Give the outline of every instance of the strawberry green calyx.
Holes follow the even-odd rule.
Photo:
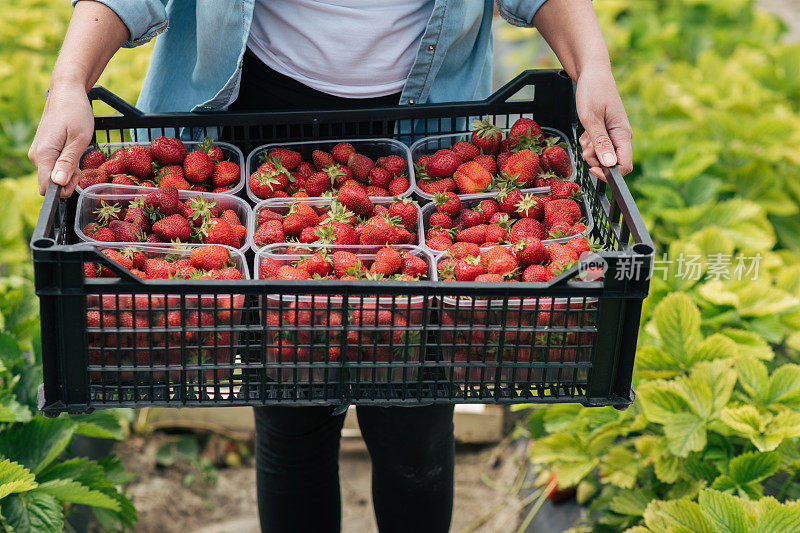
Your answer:
[[[355,216],[353,212],[349,210],[337,200],[335,199],[331,201],[328,216],[328,220],[337,222],[348,223]]]
[[[346,173],[339,164],[334,164],[330,166],[322,169],[322,173],[323,172],[328,175],[331,184],[331,188],[335,188],[339,182],[338,177],[341,176],[346,176]]]
[[[97,224],[102,227],[107,226],[111,219],[117,219],[121,209],[118,203],[109,204],[102,200],[101,201],[101,206],[93,211],[96,216]]]
[[[511,219],[507,213],[498,213],[496,220],[491,223],[504,229],[507,231],[510,230],[511,226],[513,225]]]
[[[542,134],[538,134],[536,135],[524,135],[517,137],[517,143],[509,150],[513,153],[515,153],[525,149],[533,151],[540,155],[547,146],[544,146],[546,142]]]
[[[433,179],[427,172],[427,171],[423,165],[415,162],[414,166],[415,176],[417,180],[421,180],[428,181]]]
[[[485,139],[490,139],[495,137],[498,133],[502,134],[502,130],[491,122],[488,116],[481,119],[473,119],[471,131],[476,132],[479,137]]]
[[[206,220],[212,218],[213,213],[210,209],[216,206],[216,201],[206,198],[202,195],[199,196],[192,198],[186,202],[187,206],[192,210],[191,218],[194,222],[199,219]]]
[[[379,281],[385,279],[384,273],[368,271],[363,275],[363,279],[373,281]]]
[[[213,143],[213,139],[208,137],[205,137],[204,139],[198,146],[199,149],[207,154],[209,153],[210,147],[211,149]],[[212,158],[213,163],[214,162],[219,162],[219,160],[217,159]]]
[[[326,244],[331,244],[334,242],[335,238],[334,226],[332,222],[327,224],[327,222],[314,229],[314,233],[317,237],[317,243]]]

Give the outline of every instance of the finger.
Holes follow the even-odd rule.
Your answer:
[[[595,151],[593,147],[591,147],[584,150],[582,154],[585,161],[591,167],[598,167],[600,164]]]
[[[58,153],[54,153],[40,154],[36,149],[32,147],[29,157],[37,169],[37,177],[39,185],[39,189],[40,195],[44,195],[46,191]]]
[[[623,176],[628,174],[633,170],[632,151],[632,147],[630,137],[629,135],[625,135],[622,139],[614,139],[614,144],[616,148],[616,152],[619,168]]]
[[[606,129],[602,114],[596,114],[583,125],[591,138],[593,148],[594,148],[599,160],[604,166],[609,167],[614,166],[617,162],[617,157],[615,152],[614,145]]]
[[[61,195],[62,198],[70,197],[73,193],[80,179],[80,171],[75,171],[69,180],[67,186],[62,188]]]
[[[58,184],[63,186],[67,186],[78,168],[80,157],[88,144],[88,140],[84,141],[81,137],[70,139],[61,152],[56,161],[51,174],[51,179]]]
[[[599,167],[591,167],[589,170],[591,174],[592,174],[599,179],[603,181],[607,181],[605,176],[601,168]]]

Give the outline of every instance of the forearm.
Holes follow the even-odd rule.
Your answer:
[[[80,85],[87,90],[94,85],[110,59],[128,38],[129,34],[127,27],[112,9],[98,2],[83,0],[76,3],[64,41],[53,71],[50,87],[51,90],[64,85]]]
[[[566,71],[573,80],[577,80],[585,69],[590,66],[610,69],[610,60],[591,1],[587,0],[549,0],[538,10],[533,20],[536,27],[555,53]]]

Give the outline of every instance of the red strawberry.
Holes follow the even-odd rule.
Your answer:
[[[580,195],[580,188],[578,184],[574,182],[565,180],[555,180],[550,184],[551,190],[551,195],[553,200],[556,200],[568,198],[578,198]]]
[[[173,263],[168,262],[162,259],[157,259],[153,258],[145,260],[145,272],[148,278],[153,279],[166,279],[177,274],[178,267]]]
[[[530,194],[526,194],[521,197],[517,204],[517,208],[515,214],[521,218],[533,218],[538,220],[542,219],[544,211],[543,207],[545,203],[541,199],[543,198]]]
[[[520,263],[524,265],[539,264],[545,263],[550,260],[549,253],[541,240],[533,236],[527,236],[525,239],[517,243],[515,247],[515,254]]]
[[[262,257],[259,264],[259,279],[271,279],[276,277],[279,266],[277,262],[274,258],[268,257]]]
[[[213,270],[222,269],[231,265],[231,260],[230,252],[224,246],[216,245],[203,246],[192,249],[190,256],[192,266],[200,270]]]
[[[488,117],[482,120],[476,119],[473,122],[471,141],[484,154],[495,154],[498,152],[502,138],[502,130],[491,123]]]
[[[80,170],[95,169],[100,167],[106,160],[106,156],[101,150],[95,149],[85,154],[82,159],[80,165]]]
[[[369,157],[354,152],[348,157],[347,164],[351,171],[355,180],[364,183],[366,183],[371,169],[374,168],[374,162]]]
[[[387,188],[389,184],[392,180],[392,176],[389,171],[384,168],[379,167],[375,167],[369,170],[368,176],[368,180],[371,185],[382,188]]]
[[[175,173],[168,173],[159,179],[159,186],[165,186],[169,185],[174,187],[179,190],[195,190],[194,187],[199,184],[193,185],[186,181],[184,177]]]
[[[339,188],[347,181],[354,178],[353,177],[351,169],[344,165],[334,164],[322,170],[329,176],[329,180],[333,188]]]
[[[390,216],[398,216],[404,228],[410,231],[416,227],[418,214],[417,205],[414,201],[409,198],[395,198],[395,200],[388,208]]]
[[[495,244],[506,241],[508,237],[508,231],[504,227],[494,224],[489,224],[486,230],[486,240],[487,242]]]
[[[105,249],[100,252],[111,260],[119,264],[125,268],[129,270],[133,267],[133,263],[131,259],[120,251],[113,249]]]
[[[477,210],[483,213],[486,221],[489,221],[500,209],[499,204],[496,200],[492,199],[485,199],[480,202],[477,208]]]
[[[295,203],[291,207],[289,212],[283,221],[283,229],[285,234],[290,236],[297,237],[304,228],[317,226],[319,222],[319,217],[314,208],[307,204]]]
[[[393,176],[399,176],[405,171],[406,165],[406,160],[398,155],[389,155],[391,156],[381,157],[376,161],[376,166],[384,168]]]
[[[423,277],[427,274],[428,266],[423,258],[416,256],[409,252],[404,252],[401,257],[400,274],[409,275],[415,277]]]
[[[377,253],[373,262],[370,268],[370,272],[376,272],[387,276],[395,273],[400,269],[402,261],[400,253],[396,250],[388,247],[380,249]]]
[[[294,267],[290,265],[281,265],[278,269],[276,276],[278,280],[296,280],[309,279],[310,277],[307,271]]]
[[[479,282],[501,282],[506,281],[502,275],[494,273],[488,273],[486,274],[482,274],[476,277],[474,281]]]
[[[97,168],[88,168],[81,171],[79,183],[80,189],[85,189],[93,185],[101,183],[108,183],[108,176],[104,170]]]
[[[194,150],[187,155],[183,162],[184,178],[191,183],[198,183],[206,181],[211,177],[214,169],[214,163],[207,153],[201,150]]]
[[[544,150],[541,157],[542,167],[546,170],[551,171],[562,178],[567,178],[570,174],[570,166],[569,157],[566,151],[562,147],[555,145],[557,146],[551,146]]]
[[[317,170],[315,168],[311,163],[305,162],[301,162],[295,170],[296,174],[297,173],[305,179],[306,179]]]
[[[586,226],[579,222],[573,225],[570,229],[570,234],[574,235],[578,235],[584,233],[586,230]]]
[[[471,242],[456,242],[449,247],[448,251],[451,256],[456,259],[463,259],[470,256],[474,256],[476,257],[480,255],[480,250],[479,245]]]
[[[458,141],[452,146],[451,150],[457,154],[464,162],[471,161],[480,154],[480,149],[475,145],[468,142],[462,141]]]
[[[179,203],[179,214],[185,217],[193,227],[200,227],[208,220],[217,214],[216,202],[200,195],[190,199],[183,203]]]
[[[349,143],[339,143],[333,147],[331,153],[334,160],[341,164],[347,164],[348,159],[351,154],[355,152],[353,145]]]
[[[522,281],[531,283],[544,282],[548,281],[554,277],[552,272],[549,271],[545,266],[538,264],[531,264],[523,271]]]
[[[533,236],[541,240],[545,239],[545,232],[540,223],[534,219],[530,218],[524,218],[516,221],[510,229],[508,238],[512,243],[526,238],[529,236]]]
[[[232,266],[220,269],[211,271],[212,277],[215,279],[224,280],[228,280],[243,279],[243,274],[236,268]]]
[[[135,247],[126,247],[121,249],[120,248],[120,252],[130,259],[132,264],[133,268],[141,270],[144,268],[146,257],[140,250]]]
[[[434,237],[430,238],[426,241],[426,245],[432,249],[442,251],[447,249],[453,245],[453,241],[448,237],[444,235],[439,235]]]
[[[209,138],[205,138],[203,142],[199,144],[199,149],[207,154],[214,164],[222,160],[223,160],[223,153],[220,147],[212,144],[213,140]]]
[[[275,212],[268,209],[263,209],[258,212],[258,221],[259,225],[262,224],[268,220],[275,220],[282,221],[284,217],[280,214]]]
[[[113,232],[115,242],[138,242],[144,239],[145,237],[139,227],[131,223],[117,220],[112,220],[109,224],[109,228]]]
[[[240,169],[238,165],[230,161],[221,161],[214,165],[211,180],[215,187],[224,187],[233,185],[239,181],[240,177]]]
[[[369,216],[372,212],[373,208],[373,204],[369,197],[361,186],[356,182],[351,180],[342,185],[338,192],[337,197],[338,201],[348,209],[361,216]]]
[[[567,242],[565,246],[570,249],[573,253],[575,257],[580,258],[583,253],[587,253],[591,251],[591,247],[587,239],[581,236],[576,236],[571,239]]]
[[[364,224],[359,237],[359,243],[363,245],[394,245],[399,243],[399,236],[397,230],[387,219],[382,216],[376,216],[371,218]]]
[[[285,234],[284,234],[282,222],[278,220],[268,220],[261,224],[253,236],[253,239],[256,245],[261,246],[285,241]]]
[[[474,281],[477,276],[485,273],[484,265],[481,262],[476,256],[470,256],[462,260],[458,260],[454,267],[454,273],[457,281]]]
[[[133,176],[125,174],[120,174],[112,177],[111,183],[119,185],[129,185],[134,186],[138,184],[134,181]]]
[[[230,246],[237,249],[241,244],[235,230],[224,220],[217,218],[211,218],[208,222],[207,226],[203,228],[204,234],[202,241],[206,244],[218,244]]]
[[[187,154],[186,146],[178,138],[167,138],[163,136],[158,136],[151,141],[149,148],[151,154],[152,160],[160,166],[175,165],[181,165]]]
[[[113,175],[120,174],[125,172],[124,160],[120,157],[116,157],[118,158],[113,158],[102,163],[98,168],[106,172],[107,175]]]
[[[485,168],[492,176],[498,173],[498,167],[495,158],[490,155],[478,155],[472,160]]]
[[[508,160],[511,157],[512,153],[508,151],[505,151],[498,153],[496,157],[496,165],[500,168],[502,168]]]
[[[330,153],[320,150],[314,150],[312,153],[312,158],[314,165],[319,172],[326,168],[336,163],[336,162]]]
[[[509,146],[512,148],[520,147],[521,148],[530,148],[538,145],[543,139],[543,133],[539,125],[532,119],[523,117],[516,120],[510,129],[508,135]]]
[[[518,261],[510,254],[498,254],[497,256],[491,257],[487,263],[487,273],[492,274],[498,274],[506,279],[515,278],[518,274]]]
[[[152,171],[152,166],[151,155],[147,147],[139,145],[134,145],[127,148],[123,157],[123,165],[126,173],[134,176],[138,178],[144,178],[150,175]]]
[[[165,242],[176,241],[185,242],[189,242],[191,235],[191,228],[187,220],[182,216],[178,214],[174,214],[163,218],[154,223],[152,227],[152,232]]]
[[[545,224],[550,227],[557,213],[564,213],[568,219],[570,226],[576,222],[581,218],[581,212],[577,203],[571,199],[560,199],[558,200],[553,200],[544,205],[544,210]]]
[[[158,216],[169,216],[177,213],[179,209],[178,191],[173,185],[165,185],[148,194],[144,197],[143,204],[146,213],[153,218],[158,218]]]
[[[387,197],[391,196],[388,190],[378,187],[371,185],[365,187],[366,194],[370,197]]]
[[[521,150],[511,155],[501,168],[503,173],[518,184],[522,188],[530,188],[534,186],[536,177],[540,173],[539,158],[535,151],[527,150]]]
[[[556,265],[567,266],[571,265],[574,261],[578,259],[577,257],[571,249],[563,245],[552,242],[547,244],[547,249],[549,253],[551,262],[548,266],[549,270],[554,263]]]
[[[405,177],[401,176],[394,179],[389,183],[388,188],[388,192],[393,196],[398,196],[402,195],[406,193],[410,187],[410,183]]]
[[[477,225],[482,224],[487,221],[487,220],[483,212],[469,209],[463,209],[460,214],[457,224],[463,228],[471,227]]]
[[[518,203],[522,196],[520,189],[515,187],[516,188],[505,188],[495,197],[499,204],[499,208],[506,213],[516,213]]]
[[[425,168],[429,176],[442,178],[452,176],[463,162],[460,156],[451,150],[443,149],[433,154],[427,161],[425,165]]]
[[[269,156],[277,159],[280,163],[287,171],[292,172],[299,166],[302,161],[301,153],[284,148],[275,148],[270,151]]]
[[[432,227],[440,227],[446,229],[452,228],[453,223],[450,216],[442,212],[437,212],[430,214],[429,222]]]
[[[334,269],[334,272],[337,278],[344,276],[350,271],[363,271],[363,264],[360,258],[359,258],[354,254],[350,252],[340,250],[333,253],[332,257]]]
[[[418,184],[421,190],[426,193],[431,195],[440,192],[455,192],[456,188],[455,181],[451,178],[445,178],[433,181],[422,181]]]
[[[324,172],[315,172],[305,181],[305,188],[308,195],[312,197],[317,197],[321,196],[327,191],[331,190],[331,181],[329,175]]]
[[[472,194],[481,192],[487,189],[492,183],[492,177],[486,169],[478,163],[470,161],[459,166],[453,175],[453,178],[456,183],[459,192],[465,194]]]
[[[549,237],[554,239],[558,238],[562,238],[570,235],[570,223],[568,219],[559,220],[553,221],[552,225],[549,228]]]
[[[480,245],[487,241],[485,237],[488,225],[484,224],[480,224],[475,226],[469,227],[459,232],[456,238],[456,241],[474,243]]]
[[[241,225],[241,221],[235,211],[228,209],[223,212],[219,217],[227,222],[232,225]]]

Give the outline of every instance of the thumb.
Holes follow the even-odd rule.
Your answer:
[[[78,164],[81,156],[86,147],[79,139],[71,139],[67,143],[56,161],[51,174],[51,179],[56,183],[60,185],[65,186],[69,184],[71,178],[78,168]]]
[[[607,131],[602,117],[595,116],[584,125],[593,145],[594,149],[601,164],[606,167],[611,167],[617,164],[617,159],[614,146]]]

